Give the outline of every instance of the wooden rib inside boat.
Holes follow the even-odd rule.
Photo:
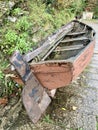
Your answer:
[[[47,38],[41,46],[33,51],[28,53],[23,56],[24,60],[29,63],[32,73],[33,73],[42,85],[44,87],[50,89],[48,90],[54,89],[68,85],[74,79],[81,73],[88,64],[90,61],[93,54],[94,47],[95,43],[95,32],[92,28],[85,24],[75,20],[62,27],[55,33]],[[14,79],[14,80],[20,84],[23,83],[19,77],[18,75],[12,78]]]

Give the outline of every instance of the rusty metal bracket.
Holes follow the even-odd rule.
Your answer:
[[[49,104],[50,104],[51,100],[47,93],[46,93],[44,88],[43,87],[32,72],[31,71],[29,65],[23,58],[19,51],[16,51],[10,59],[11,64],[14,66],[17,72],[20,76],[20,77],[24,83],[25,85],[24,89],[23,87],[22,97],[23,103],[29,116],[33,123],[36,123],[39,119],[44,111],[45,111]]]

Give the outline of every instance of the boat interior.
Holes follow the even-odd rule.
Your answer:
[[[93,42],[95,35],[95,33],[93,29],[87,25],[76,20],[71,21],[73,22],[68,23],[68,24],[61,27],[60,29],[44,40],[43,44],[36,49],[25,55],[24,58],[27,62],[32,63],[36,63],[45,61],[62,60],[66,60],[74,58],[85,49],[87,45],[91,43],[92,40]]]
[[[60,43],[55,44],[53,48],[49,50],[51,51],[49,52],[44,56],[42,60],[66,60],[70,58],[74,57],[88,45],[92,40],[94,36],[92,29],[87,26],[83,24],[83,25],[77,22],[75,23],[74,24],[72,30],[65,35],[61,41],[58,42]]]

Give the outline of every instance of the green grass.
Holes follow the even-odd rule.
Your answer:
[[[97,130],[98,130],[98,122],[96,128],[97,126]]]
[[[69,130],[85,130],[82,128],[75,128],[77,129],[72,128]]]
[[[49,113],[48,115],[45,115],[43,119],[43,122],[47,122],[48,123],[53,124],[54,122],[50,117]]]

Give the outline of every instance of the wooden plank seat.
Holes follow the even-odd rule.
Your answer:
[[[61,43],[64,43],[77,41],[89,40],[89,38],[85,37],[81,37],[77,38],[73,38],[66,40],[62,40]]]
[[[87,32],[84,31],[80,32],[68,33],[67,36],[74,36],[81,35],[86,33]]]
[[[73,45],[61,47],[57,47],[53,52],[65,51],[74,50],[80,49],[84,48],[83,44],[79,44],[81,45]]]

